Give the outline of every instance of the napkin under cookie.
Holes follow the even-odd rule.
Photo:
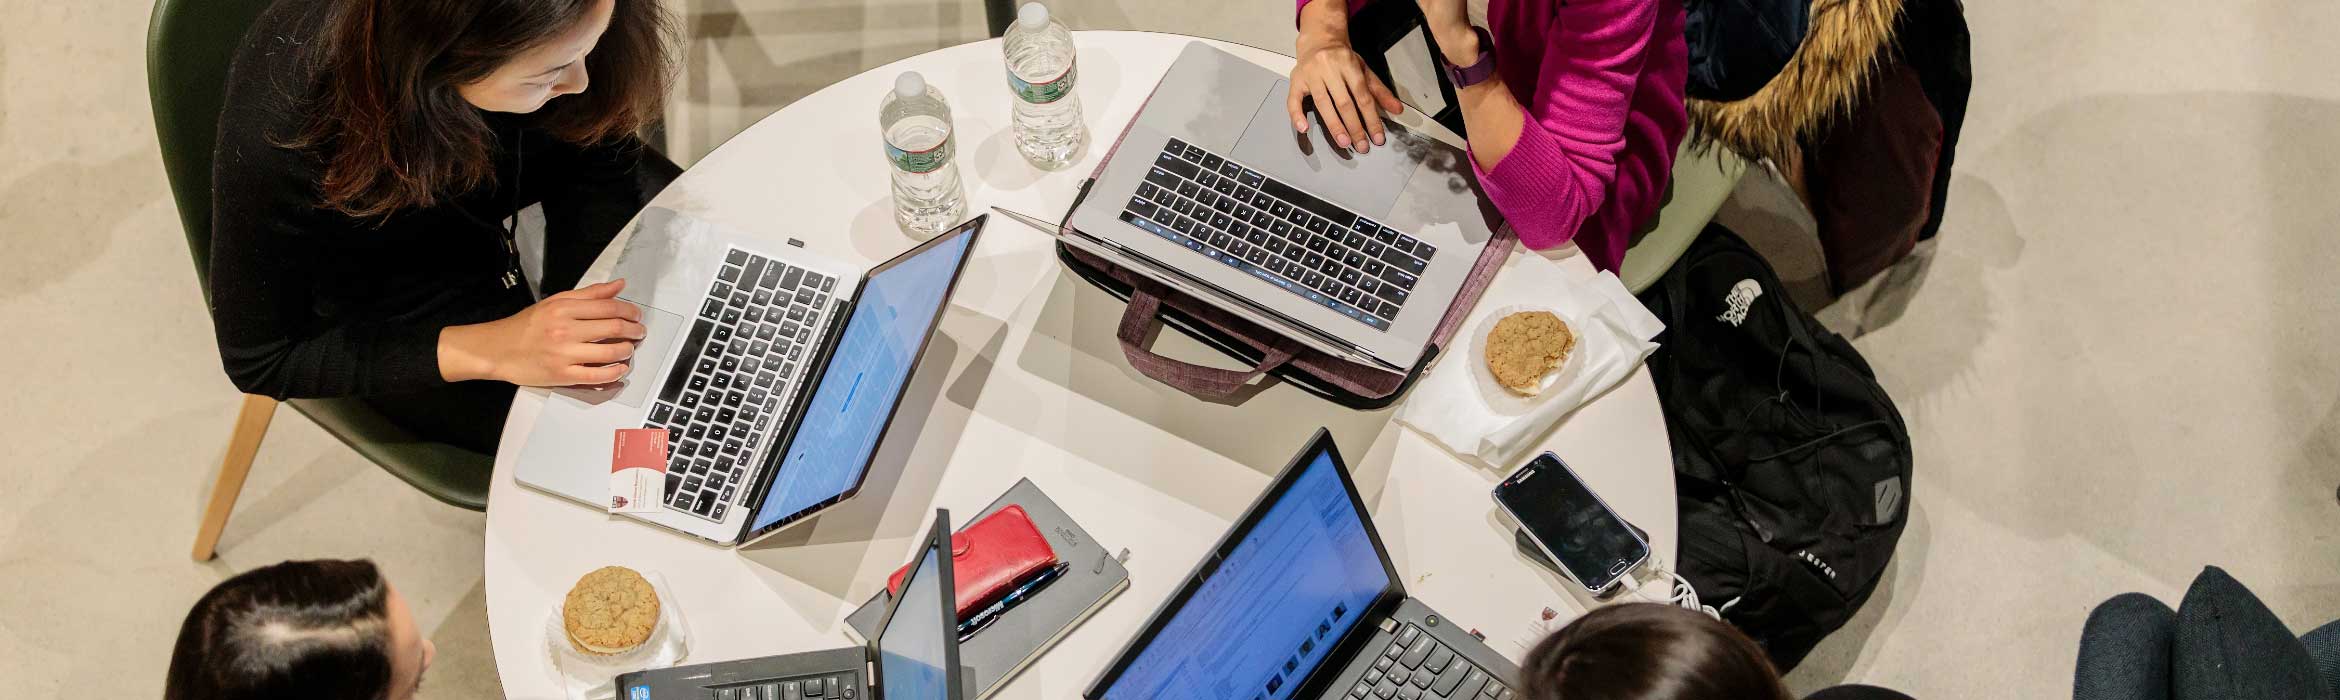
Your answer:
[[[1579,407],[1603,394],[1628,377],[1658,345],[1650,341],[1665,328],[1611,273],[1570,269],[1531,250],[1512,255],[1453,339],[1453,345],[1411,392],[1395,418],[1460,456],[1472,457],[1497,468],[1512,464],[1553,425]],[[1523,305],[1557,307],[1570,322],[1579,340],[1556,381],[1522,411],[1492,406],[1474,373],[1485,363],[1483,332],[1489,313]]]

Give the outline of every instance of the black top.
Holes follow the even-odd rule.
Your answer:
[[[494,131],[494,179],[478,189],[375,219],[356,219],[321,206],[322,155],[282,147],[302,127],[313,80],[305,55],[334,0],[277,0],[246,36],[231,65],[214,166],[214,213],[209,274],[212,314],[225,370],[241,391],[280,398],[384,395],[442,386],[435,347],[440,329],[510,316],[535,301],[525,282],[508,288],[503,280],[518,260],[508,248],[504,220],[528,204],[544,203],[549,250],[585,261],[547,260],[546,290],[574,286],[576,271],[559,280],[548,271],[566,268],[581,271],[601,245],[561,245],[583,236],[606,242],[648,199],[636,176],[643,154],[638,139],[581,148],[534,129],[527,115],[484,114]]]

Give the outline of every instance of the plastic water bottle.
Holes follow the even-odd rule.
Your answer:
[[[927,83],[918,72],[906,72],[898,76],[893,90],[884,97],[880,106],[880,124],[885,140],[885,150],[892,167],[892,188],[896,222],[904,231],[923,236],[932,236],[958,223],[965,215],[965,199],[960,175],[955,163],[950,109],[942,94]]]
[[[1030,162],[1043,169],[1059,169],[1073,162],[1087,141],[1075,87],[1077,80],[1076,52],[1071,34],[1063,24],[1052,19],[1046,7],[1036,2],[1021,5],[1016,21],[1005,32],[1003,48],[1009,84],[1016,95],[1012,122],[1017,150]]]

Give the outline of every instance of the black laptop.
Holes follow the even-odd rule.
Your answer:
[[[1088,700],[1149,700],[1157,698],[1225,698],[1231,700],[1421,700],[1503,700],[1513,697],[1519,674],[1516,666],[1461,627],[1408,596],[1328,433],[1320,428],[1307,449],[1289,464],[1085,693]]]
[[[964,700],[956,627],[952,562],[948,547],[951,530],[948,511],[938,510],[928,535],[914,559],[899,596],[894,597],[873,641],[863,646],[634,672],[616,677],[622,700]]]

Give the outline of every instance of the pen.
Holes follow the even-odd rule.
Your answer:
[[[996,602],[976,613],[958,625],[958,634],[962,643],[981,631],[997,620],[1000,615],[1034,595],[1049,583],[1059,578],[1069,570],[1070,564],[1061,562],[1044,570]]]

